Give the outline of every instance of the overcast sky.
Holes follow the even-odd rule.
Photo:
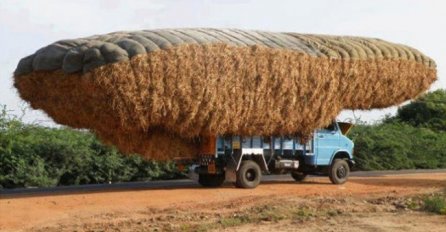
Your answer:
[[[27,105],[21,101],[12,85],[12,74],[20,58],[31,54],[43,46],[61,39],[68,39],[106,33],[114,31],[165,28],[192,27],[210,27],[252,29],[275,31],[345,35],[369,36],[409,45],[419,49],[437,62],[439,79],[430,89],[446,88],[446,80],[442,77],[446,71],[446,1],[438,0],[320,0],[305,1],[291,0],[286,1],[274,0],[186,0],[132,1],[128,0],[78,1],[73,0],[65,1],[60,0],[18,1],[0,0],[0,104],[5,104],[14,114],[20,114],[20,108]],[[385,113],[395,113],[396,107],[388,109],[354,113],[367,121],[379,120]],[[24,119],[28,122],[39,122],[48,125],[53,123],[42,112],[29,110]],[[353,117],[351,110],[341,113],[341,119]]]

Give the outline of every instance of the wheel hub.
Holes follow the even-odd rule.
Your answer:
[[[345,172],[347,172],[344,166],[342,166],[338,168],[336,172],[336,173],[339,179],[340,178],[345,178],[347,173]]]
[[[254,181],[256,178],[256,174],[254,170],[252,169],[250,169],[246,171],[245,176],[248,181]]]

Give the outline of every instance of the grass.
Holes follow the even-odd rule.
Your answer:
[[[249,224],[255,224],[263,222],[271,222],[276,223],[283,220],[288,220],[301,221],[310,219],[311,217],[324,216],[331,216],[329,217],[340,215],[332,210],[316,212],[309,207],[303,206],[284,204],[271,205],[269,204],[262,204],[264,205],[255,206],[251,208],[247,209],[242,212],[237,212],[220,218],[210,223],[196,224],[185,224],[180,227],[180,231],[202,231],[219,230]]]
[[[223,228],[232,227],[244,224],[251,223],[252,221],[252,220],[249,216],[245,215],[241,216],[239,216],[223,218],[219,220],[219,223]]]
[[[299,208],[293,215],[294,220],[295,219],[302,220],[309,219],[311,217],[315,216],[314,212],[309,208],[307,207],[301,207],[303,208]]]
[[[184,231],[184,232],[188,231],[201,232],[205,232],[210,230],[214,228],[211,224],[193,224],[195,225],[187,224],[183,224],[179,229],[179,231]],[[174,231],[173,229],[172,231]]]
[[[434,195],[432,196],[426,197],[423,201],[423,207],[422,209],[428,212],[430,212],[442,215],[446,215],[446,197],[443,195]]]

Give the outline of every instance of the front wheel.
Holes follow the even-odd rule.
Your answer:
[[[343,184],[347,181],[350,171],[350,170],[349,166],[346,160],[340,159],[335,159],[329,169],[329,177],[330,181],[334,184]]]
[[[305,180],[307,176],[307,174],[302,172],[291,172],[291,175],[294,180],[298,182],[301,182]]]
[[[199,184],[205,187],[216,188],[214,187],[219,187],[223,184],[225,179],[225,175],[223,174],[199,174],[199,176],[198,180]]]
[[[241,163],[241,164],[239,169],[236,174],[236,186],[242,188],[255,188],[260,182],[262,173],[261,172],[259,165],[255,162],[251,160],[246,160]]]

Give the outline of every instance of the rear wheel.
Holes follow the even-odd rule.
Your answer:
[[[300,172],[291,172],[291,175],[294,180],[298,182],[304,181],[306,179],[307,175],[306,173]]]
[[[221,186],[224,182],[225,178],[225,175],[223,174],[199,174],[199,176],[198,180],[199,184],[205,187],[217,187]]]
[[[255,162],[251,160],[246,160],[241,163],[241,164],[239,169],[236,174],[236,186],[242,188],[255,188],[260,182],[262,174],[259,165]]]
[[[335,159],[329,169],[329,175],[330,181],[334,184],[343,184],[347,181],[350,171],[350,170],[349,166],[346,160],[340,159]]]

